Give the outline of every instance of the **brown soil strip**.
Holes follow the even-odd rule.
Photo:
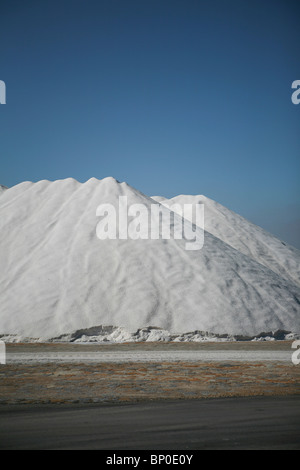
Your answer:
[[[273,362],[259,363],[223,362],[215,363],[191,363],[185,362],[169,363],[132,363],[114,364],[110,363],[94,364],[44,364],[30,365],[16,364],[0,366],[0,404],[33,403],[113,403],[158,400],[191,399],[198,399],[212,397],[264,396],[300,395],[300,367],[292,364],[277,364]]]

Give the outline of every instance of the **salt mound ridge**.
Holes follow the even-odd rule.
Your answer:
[[[263,332],[274,332],[278,330],[295,333],[300,333],[300,297],[299,276],[300,254],[298,250],[281,244],[280,253],[267,251],[260,257],[262,242],[255,227],[251,233],[246,253],[247,228],[243,219],[231,212],[232,220],[225,215],[208,218],[209,228],[205,235],[204,248],[198,251],[185,251],[185,240],[99,240],[96,236],[97,217],[96,210],[99,204],[109,203],[118,207],[118,196],[127,196],[129,204],[143,204],[150,209],[150,205],[157,202],[124,183],[108,178],[99,181],[94,178],[82,184],[72,179],[54,181],[25,182],[2,192],[0,202],[1,229],[0,234],[0,291],[1,297],[0,336],[22,339],[31,338],[42,341],[63,337],[73,340],[72,332],[89,329],[98,325],[110,325],[132,336],[139,330],[154,324],[170,335],[179,335],[189,331],[208,332],[216,334],[256,336]],[[278,240],[268,234],[268,246],[278,246]],[[219,232],[211,233],[214,219]]]
[[[267,332],[263,332],[255,336],[233,335],[225,334],[221,335],[203,331],[196,331],[184,333],[170,333],[169,331],[155,327],[147,327],[138,329],[136,332],[130,332],[121,327],[102,326],[79,330],[54,338],[49,338],[48,342],[58,343],[60,342],[64,343],[68,342],[77,343],[123,343],[146,342],[216,342],[255,341],[296,340],[300,339],[300,334],[297,334],[282,330]],[[17,343],[25,339],[17,335],[6,335],[1,338],[4,342]],[[40,342],[40,338],[26,338],[25,342],[35,343]]]

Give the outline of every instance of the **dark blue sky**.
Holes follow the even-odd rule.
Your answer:
[[[300,248],[300,105],[296,106],[291,103],[291,83],[300,79],[300,5],[298,0],[51,0],[0,0],[0,79],[7,83],[7,105],[0,105],[0,184],[11,186],[25,180],[53,179],[72,177],[83,182],[93,176],[99,178],[111,176],[128,183],[149,195],[203,194],[225,205]]]

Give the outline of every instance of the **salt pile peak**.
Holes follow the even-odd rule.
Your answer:
[[[218,203],[202,195],[197,196],[181,195],[170,199],[159,197],[153,197],[153,199],[165,205],[173,206],[176,212],[176,207],[182,207],[186,204],[204,204],[205,210],[205,229],[209,232],[237,250],[262,264],[281,276],[300,286],[300,251],[275,237],[260,227],[254,224]]]

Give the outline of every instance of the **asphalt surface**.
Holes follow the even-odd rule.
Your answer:
[[[89,405],[28,405],[0,406],[0,449],[74,449],[135,450],[177,450],[228,449],[283,449],[287,450],[300,449],[300,396],[290,397],[268,397],[215,399],[168,402],[139,403],[127,405],[111,405],[107,406]]]
[[[149,351],[143,352],[139,351],[115,352],[81,353],[67,353],[13,354],[7,355],[7,364],[30,364],[65,363],[101,363],[148,362],[176,362],[180,361],[191,362],[213,362],[228,361],[251,362],[263,362],[267,361],[291,363],[291,351],[234,351],[220,350],[218,351]]]

